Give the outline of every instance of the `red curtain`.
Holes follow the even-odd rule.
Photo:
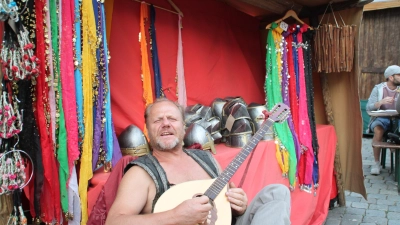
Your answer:
[[[199,103],[205,105],[210,105],[213,99],[218,97],[223,98],[229,96],[242,96],[247,103],[255,102],[265,103],[265,97],[263,89],[265,77],[265,58],[262,54],[261,37],[258,20],[233,8],[222,2],[211,0],[194,1],[174,0],[174,2],[184,14],[182,35],[185,77],[188,99],[188,105]],[[144,119],[144,104],[142,96],[141,65],[140,45],[138,40],[140,3],[130,0],[119,0],[114,2],[110,40],[110,77],[113,119],[118,134],[131,123],[143,129]],[[178,41],[178,15],[156,8],[156,22],[157,40],[163,87],[168,98],[176,100],[176,68]],[[173,10],[167,1],[161,0],[148,1],[155,5]]]

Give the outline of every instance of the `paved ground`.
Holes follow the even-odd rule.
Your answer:
[[[346,191],[346,207],[336,207],[329,212],[325,225],[372,225],[376,224],[381,225],[400,225],[400,197],[397,191],[397,185],[394,180],[394,176],[390,174],[390,156],[387,152],[386,169],[381,170],[381,174],[378,176],[374,176],[370,175],[370,168],[374,161],[372,153],[371,138],[363,138],[362,157],[366,191],[367,189],[368,200],[364,199],[360,194]]]

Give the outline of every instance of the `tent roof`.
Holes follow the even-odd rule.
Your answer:
[[[284,15],[288,10],[292,9],[302,18],[314,16],[318,16],[324,12],[329,2],[332,2],[332,6],[335,11],[354,7],[359,7],[363,6],[368,3],[372,2],[373,0],[305,0],[218,0],[226,3],[231,6],[247,14],[259,18],[263,22],[269,22],[277,19]]]

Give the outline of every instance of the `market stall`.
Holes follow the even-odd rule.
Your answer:
[[[24,172],[19,178],[33,178],[15,186],[4,184],[1,194],[3,205],[9,202],[11,194],[23,188],[22,200],[16,195],[14,205],[30,209],[30,216],[36,221],[48,222],[61,221],[61,217],[73,224],[85,224],[98,194],[94,193],[96,181],[92,174],[102,174],[105,179],[122,156],[116,137],[131,123],[145,131],[143,113],[146,105],[161,95],[187,106],[197,104],[210,106],[213,99],[240,96],[246,104],[258,103],[270,109],[274,103],[284,102],[289,95],[285,90],[294,86],[277,79],[282,71],[278,66],[281,56],[279,42],[272,52],[272,47],[284,32],[278,32],[275,27],[267,30],[265,25],[279,20],[288,22],[291,28],[296,29],[296,24],[302,24],[305,33],[311,30],[307,19],[281,18],[290,9],[300,10],[299,5],[285,6],[266,22],[249,13],[242,13],[239,2],[214,0],[194,1],[176,0],[172,1],[156,0],[144,2],[134,0],[80,1],[47,2],[37,1],[18,2],[21,21],[15,20],[15,11],[6,11],[14,22],[3,24],[4,42],[2,48],[3,95],[1,106],[4,112],[12,108],[13,113],[1,117],[3,124],[10,124],[2,134],[2,153],[15,154],[15,148],[24,150],[32,159],[23,161]],[[301,48],[308,57],[296,60],[297,67],[288,65],[288,70],[307,64],[307,72],[297,78],[304,87],[298,89],[299,114],[276,128],[276,135],[283,144],[281,154],[288,154],[291,167],[280,167],[275,155],[276,145],[273,141],[259,143],[244,186],[251,199],[265,184],[282,183],[293,189],[292,221],[296,224],[322,223],[326,215],[330,196],[334,161],[338,172],[340,191],[346,189],[365,195],[361,165],[361,118],[357,91],[357,54],[353,57],[354,66],[347,72],[312,71],[313,61],[309,46],[313,45],[311,37],[308,41],[297,39],[291,54],[298,54],[296,48]],[[217,145],[216,158],[224,168],[238,149],[230,149],[222,144]],[[353,8],[341,12],[345,23],[359,25],[363,8]],[[10,206],[4,217],[22,218],[22,212]],[[18,154],[15,158],[3,157],[4,163],[21,166]],[[302,151],[294,144],[295,139],[307,149],[308,156],[301,159]],[[296,214],[306,203],[311,210],[305,215]],[[296,102],[285,102],[295,111]],[[287,73],[284,79],[295,78],[294,74]],[[356,53],[358,35],[354,35]],[[6,182],[13,182],[12,176],[7,176]],[[104,184],[105,180],[99,179],[96,184]],[[321,0],[319,6],[329,3]]]

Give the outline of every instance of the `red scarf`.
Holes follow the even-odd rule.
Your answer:
[[[36,91],[36,106],[35,115],[38,126],[42,151],[42,156],[44,172],[44,183],[41,195],[41,214],[43,222],[48,223],[52,223],[54,218],[55,220],[60,222],[60,191],[58,179],[58,170],[54,153],[53,143],[51,131],[51,123],[45,118],[50,117],[50,108],[48,98],[49,89],[46,80],[47,76],[48,76],[45,63],[46,57],[45,52],[44,23],[45,14],[43,11],[46,3],[42,0],[35,0],[36,20],[36,55],[39,60],[39,76],[35,79],[37,80]]]

